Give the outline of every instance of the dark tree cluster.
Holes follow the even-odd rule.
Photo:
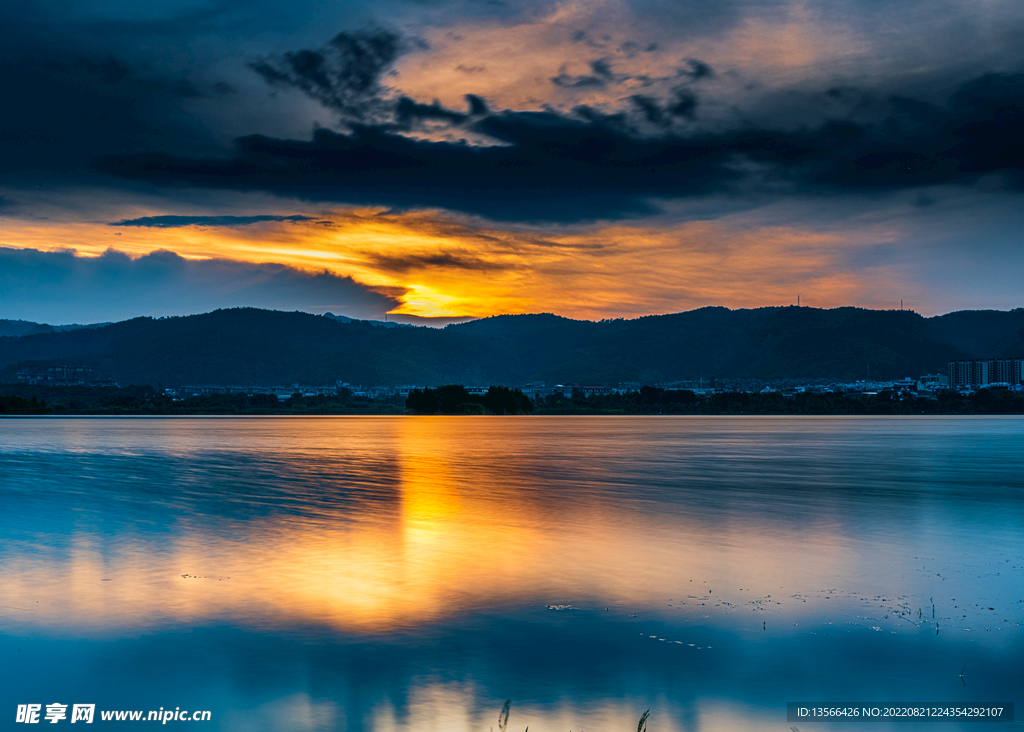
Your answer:
[[[693,391],[687,390],[665,390],[660,388],[648,386],[642,386],[638,393],[640,402],[652,406],[665,406],[672,407],[686,405],[692,405],[696,403],[696,395]]]
[[[39,415],[53,413],[48,407],[45,400],[40,401],[33,397],[29,400],[22,397],[9,395],[7,396],[0,396],[0,416],[23,415]]]
[[[513,390],[504,386],[491,386],[483,396],[471,395],[462,385],[447,385],[435,388],[413,389],[406,401],[407,410],[417,414],[527,414],[533,411],[534,406],[531,400],[518,389]]]

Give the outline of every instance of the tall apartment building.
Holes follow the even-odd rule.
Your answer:
[[[1024,359],[961,360],[949,362],[949,374],[950,388],[977,388],[991,384],[1000,384],[1017,385],[1024,384]]]

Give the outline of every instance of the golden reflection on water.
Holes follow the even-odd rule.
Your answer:
[[[446,542],[449,525],[457,522],[462,507],[457,489],[453,482],[450,466],[440,451],[429,451],[429,441],[422,439],[430,433],[415,429],[413,425],[400,427],[401,477],[402,534],[409,551],[414,556]]]
[[[181,517],[159,531],[128,524],[114,536],[103,536],[83,518],[64,547],[27,540],[0,542],[4,596],[0,616],[2,625],[44,628],[50,633],[121,633],[176,623],[198,625],[225,622],[254,627],[326,626],[345,632],[371,634],[421,626],[477,612],[553,604],[619,603],[623,612],[665,607],[666,598],[681,598],[713,579],[714,591],[772,592],[775,586],[824,587],[838,575],[851,573],[859,561],[849,539],[825,522],[788,532],[752,513],[739,512],[710,529],[701,512],[654,510],[640,502],[610,501],[595,491],[571,490],[565,483],[548,485],[531,454],[550,444],[550,435],[535,436],[535,443],[513,445],[497,421],[404,419],[391,422],[358,450],[389,453],[397,465],[398,492],[382,503],[320,506],[308,513],[244,518]],[[351,422],[305,423],[305,457],[325,461],[353,431]],[[578,485],[604,470],[596,456],[574,472]],[[181,437],[168,441],[179,451]]]
[[[388,698],[380,700],[367,715],[372,722],[368,727],[376,732],[403,732],[412,728],[419,732],[478,732],[494,728],[503,703],[472,683],[423,679],[409,688],[401,716]],[[531,727],[555,730],[580,729],[581,722],[588,729],[629,730],[636,726],[641,711],[639,702],[566,699],[553,708],[515,702],[511,706],[507,727],[514,730]],[[276,699],[252,709],[228,711],[227,729],[246,730],[266,728],[277,730],[304,730],[347,729],[355,720],[349,718],[344,704],[332,699],[315,699],[303,692]],[[702,718],[701,730],[777,730],[778,722],[772,715],[762,714],[766,719],[758,720],[757,710],[742,709],[748,715],[741,717],[736,708],[722,703],[709,702]],[[680,723],[662,699],[660,704],[648,705],[660,731],[670,732],[692,728]]]

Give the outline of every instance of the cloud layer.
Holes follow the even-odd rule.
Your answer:
[[[295,222],[312,220],[312,217],[301,215],[265,215],[243,216],[195,216],[163,215],[161,216],[150,216],[111,222],[109,226],[127,227],[175,228],[189,226],[203,226],[207,227],[228,226],[241,226],[269,222]]]
[[[158,316],[205,312],[220,308],[250,306],[290,311],[331,312],[357,318],[379,318],[399,304],[399,290],[383,291],[363,285],[351,279],[326,272],[312,273],[277,264],[255,264],[226,260],[188,260],[166,250],[135,258],[111,249],[98,257],[81,257],[72,251],[42,252],[37,250],[0,248],[0,300],[3,304],[2,318],[31,320],[53,324],[116,321],[144,315]]]
[[[1022,302],[1013,262],[1019,261],[1024,158],[1019,132],[1024,126],[1024,6],[1010,1],[914,0],[898,4],[832,0],[727,0],[679,4],[660,0],[532,1],[510,4],[441,0],[424,5],[397,0],[357,0],[332,7],[310,0],[283,5],[265,0],[170,0],[156,4],[30,0],[0,7],[0,92],[9,112],[0,118],[0,246],[102,253],[112,244],[136,258],[164,248],[193,259],[273,261],[303,269],[328,267],[339,283],[349,276],[401,298],[404,313],[458,315],[529,309],[605,315],[696,306],[776,304],[795,289],[822,304],[882,303],[877,291],[909,291],[937,313],[944,297],[958,305]],[[234,304],[267,304],[267,293],[248,287],[239,267],[188,271],[204,285],[175,300],[186,313],[209,306],[211,293],[236,293]],[[41,307],[27,286],[16,297]],[[285,280],[314,289],[297,271]],[[106,285],[94,277],[97,304]]]
[[[809,128],[784,129],[753,125],[717,132],[646,132],[638,123],[666,124],[692,114],[697,98],[678,96],[662,105],[652,98],[632,96],[640,120],[579,108],[572,115],[553,112],[503,112],[474,119],[436,106],[420,114],[463,126],[492,143],[484,145],[417,139],[382,125],[352,124],[349,134],[318,130],[310,142],[254,136],[238,139],[236,155],[229,159],[198,159],[154,153],[100,158],[98,169],[128,178],[164,184],[263,191],[310,200],[407,207],[438,207],[486,216],[498,220],[571,221],[652,213],[652,200],[704,196],[724,193],[785,195],[895,190],[953,183],[971,185],[984,175],[999,175],[1002,187],[1020,191],[1024,182],[1024,75],[987,74],[960,86],[943,106],[896,95],[881,100],[857,89],[830,89],[822,95],[850,111]]]

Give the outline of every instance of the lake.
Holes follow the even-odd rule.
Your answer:
[[[73,704],[95,704],[95,724],[106,729],[136,726],[100,718],[113,710],[211,712],[209,721],[166,721],[167,726],[244,732],[304,730],[482,732],[503,728],[502,706],[509,700],[507,731],[632,731],[648,709],[648,731],[897,729],[901,722],[793,722],[786,704],[940,704],[958,707],[1019,701],[1024,682],[1024,419],[1020,417],[488,417],[38,418],[0,420],[0,696],[6,725],[38,703],[41,724],[50,704],[69,705],[60,725],[71,723]],[[960,720],[916,723],[911,729],[998,729]]]

